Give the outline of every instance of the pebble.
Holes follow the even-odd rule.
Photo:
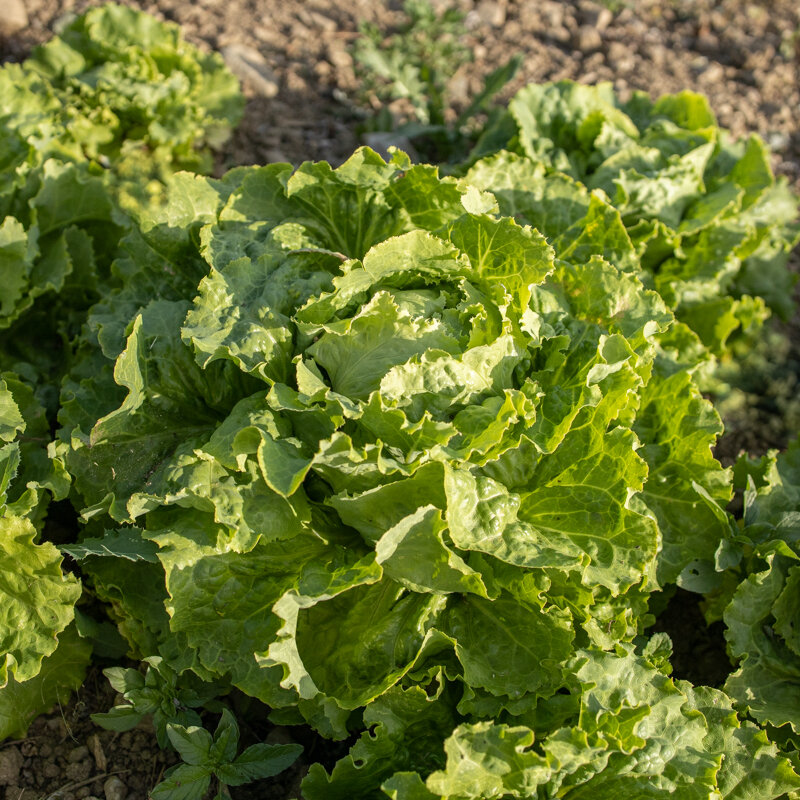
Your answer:
[[[0,4],[0,35],[8,37],[17,33],[27,27],[29,22],[27,12],[23,0],[3,0]]]
[[[22,754],[16,746],[11,746],[0,750],[0,786],[4,786],[15,785],[18,780],[20,771],[22,768],[24,760]]]
[[[570,42],[571,36],[568,30],[563,26],[555,26],[547,30],[547,36],[556,43],[564,45]]]
[[[714,35],[710,33],[700,33],[696,39],[696,47],[699,52],[707,54],[715,54],[719,49],[719,39]]]
[[[587,25],[580,26],[572,37],[572,45],[575,49],[585,53],[599,50],[603,44],[601,34],[594,28]]]
[[[618,72],[625,72],[630,71],[634,67],[636,63],[629,46],[620,42],[612,42],[609,44],[608,55],[609,63],[614,64]]]
[[[111,776],[103,783],[103,788],[105,796],[105,800],[125,800],[128,790],[126,786],[118,776]]]
[[[67,757],[68,762],[73,763],[82,761],[88,757],[89,753],[89,747],[82,745],[71,750]]]
[[[66,777],[72,782],[81,782],[89,777],[92,772],[92,766],[91,761],[87,759],[87,760],[70,763],[66,766],[65,773]]]
[[[709,14],[709,20],[710,24],[716,31],[723,32],[731,28],[731,21],[722,12],[715,10]]]
[[[551,27],[563,25],[565,17],[565,11],[563,6],[558,3],[550,3],[542,9],[542,14],[546,21],[547,25]]]
[[[716,62],[710,62],[706,68],[700,71],[700,74],[704,80],[710,83],[717,83],[725,79],[725,72],[723,66]]]
[[[249,85],[258,95],[269,98],[276,96],[279,90],[278,80],[261,53],[257,50],[246,45],[235,43],[222,48],[222,55],[228,66],[234,74]]]
[[[335,68],[342,70],[352,68],[353,64],[353,59],[348,51],[345,42],[334,40],[328,44],[328,59]]]
[[[94,759],[98,771],[105,772],[107,768],[107,759],[103,749],[99,738],[97,734],[93,734],[88,737],[87,742],[88,747]]]
[[[455,103],[461,105],[465,106],[469,104],[471,98],[469,81],[466,75],[460,70],[451,80],[448,86],[450,96]]]
[[[671,51],[667,48],[659,44],[650,44],[645,47],[644,51],[652,63],[658,67],[663,67],[669,60],[671,56]]]
[[[506,20],[506,9],[505,5],[494,0],[481,0],[475,9],[475,13],[482,23],[495,27],[502,27]]]
[[[61,768],[58,764],[50,762],[44,765],[42,769],[44,776],[48,778],[58,778],[61,774]]]
[[[766,138],[767,143],[772,150],[780,152],[786,149],[789,145],[791,140],[788,134],[777,131],[768,134]]]
[[[309,16],[315,27],[321,30],[329,33],[336,30],[338,26],[335,20],[321,13],[314,11],[310,11]]]

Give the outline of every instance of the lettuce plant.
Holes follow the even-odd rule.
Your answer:
[[[49,498],[65,499],[71,479],[49,448],[57,408],[60,379],[69,367],[72,351],[89,307],[110,289],[110,267],[121,237],[132,225],[119,206],[127,187],[143,202],[150,198],[147,180],[163,178],[179,166],[207,167],[210,163],[209,147],[221,143],[240,113],[238,85],[217,56],[207,56],[182,41],[177,29],[126,7],[108,6],[87,12],[21,65],[8,64],[0,68],[0,298],[0,515],[3,586],[2,667],[0,674],[0,735],[21,734],[35,715],[81,684],[91,647],[73,621],[81,587],[75,576],[62,570],[62,556],[42,531]]]
[[[183,40],[178,27],[126,6],[109,4],[90,10],[64,27],[58,36],[37,49],[22,65],[6,64],[0,71],[0,121],[32,142],[43,157],[51,156],[64,160],[81,160],[87,157],[119,171],[121,162],[131,161],[130,169],[152,175],[154,163],[163,168],[209,171],[211,164],[210,148],[221,146],[242,114],[243,102],[237,81],[217,53],[204,53]]]
[[[121,731],[152,715],[158,741],[171,744],[185,760],[152,792],[155,798],[189,798],[276,773],[298,759],[300,745],[253,745],[238,755],[238,724],[226,709],[213,736],[202,724],[215,696],[227,693],[280,726],[307,726],[320,736],[352,743],[335,764],[311,766],[301,788],[307,800],[389,797],[397,800],[627,797],[767,800],[799,796],[793,705],[780,700],[792,687],[796,451],[738,469],[751,475],[744,526],[731,526],[732,476],[711,455],[722,422],[697,385],[717,356],[728,353],[734,326],[763,317],[753,277],[780,272],[792,234],[793,200],[771,174],[755,139],[741,152],[715,128],[706,106],[692,95],[620,105],[603,89],[529,88],[485,135],[463,178],[446,177],[396,151],[388,162],[364,147],[336,170],[326,163],[236,168],[218,180],[170,171],[193,158],[193,143],[229,112],[226,77],[195,70],[175,31],[114,6],[82,17],[24,68],[3,103],[29,98],[7,116],[0,269],[9,279],[0,349],[0,569],[5,597],[1,618],[0,735],[20,733],[38,711],[78,684],[101,626],[75,607],[83,591],[104,604],[130,654],[149,667],[107,672],[124,699],[97,721]],[[670,639],[647,631],[674,585],[707,595],[709,617],[724,615],[735,669],[722,691],[670,678]],[[49,498],[71,501],[81,520],[59,542],[71,559],[66,572],[46,516]],[[125,169],[149,153],[158,191],[130,182]],[[135,105],[161,102],[184,109],[151,117]],[[42,332],[55,330],[64,350],[45,352]],[[702,314],[722,306],[711,326]]]
[[[719,126],[705,98],[690,92],[664,96],[654,102],[641,91],[623,104],[608,85],[587,86],[566,82],[525,86],[510,102],[506,114],[497,118],[484,132],[473,151],[471,178],[484,189],[497,189],[502,213],[516,216],[556,238],[582,214],[591,197],[601,192],[620,212],[627,236],[639,255],[640,277],[647,286],[657,290],[679,319],[692,328],[715,356],[729,358],[738,338],[749,339],[772,310],[785,319],[791,314],[793,276],[786,266],[789,254],[800,236],[796,200],[783,179],[774,180],[765,144],[755,135],[746,142],[736,142]],[[554,218],[547,211],[557,201],[563,213]]]
[[[464,32],[463,13],[452,7],[439,12],[428,0],[404,0],[403,11],[406,18],[389,36],[377,26],[369,23],[361,24],[361,35],[354,44],[352,50],[363,83],[362,91],[386,102],[404,100],[409,103],[417,123],[423,126],[443,125],[446,107],[444,99],[447,89],[447,77],[470,60],[470,51],[461,40]]]
[[[44,410],[37,402],[32,388],[13,373],[0,374],[0,550],[0,576],[3,598],[0,622],[0,738],[23,733],[38,712],[79,686],[83,680],[91,648],[79,638],[74,627],[75,605],[81,595],[81,586],[75,576],[62,572],[62,556],[53,543],[39,540],[43,514],[49,495],[64,498],[69,488],[69,478],[61,465],[46,448],[50,433]]]
[[[160,180],[177,168],[210,169],[210,147],[221,144],[240,115],[242,99],[236,81],[217,55],[206,55],[183,41],[177,28],[127,7],[111,5],[91,10],[65,27],[60,36],[37,49],[23,64],[8,64],[0,68],[0,248],[0,276],[4,289],[0,307],[0,329],[9,329],[0,348],[0,367],[24,372],[36,383],[52,414],[55,410],[54,389],[89,306],[108,289],[109,269],[121,235],[131,224],[118,206],[125,205],[133,213],[159,192]]]
[[[720,548],[717,555],[718,568],[726,570],[724,585],[708,599],[708,617],[724,619],[728,648],[739,667],[726,681],[725,690],[760,723],[778,728],[776,738],[797,741],[800,733],[800,709],[794,688],[800,671],[800,652],[797,641],[798,567],[800,532],[800,442],[798,438],[782,454],[772,451],[760,460],[742,460],[737,466],[741,483],[745,483],[743,518],[731,537]]]
[[[316,764],[303,783],[303,796],[309,799],[385,796],[398,800],[483,800],[513,798],[611,798],[617,796],[641,798],[771,798],[795,796],[800,778],[757,725],[739,722],[729,699],[720,691],[671,679],[658,668],[660,646],[648,647],[641,656],[624,647],[613,653],[578,651],[570,663],[571,691],[539,705],[533,714],[461,723],[448,735],[440,752],[424,757],[424,750],[459,718],[437,693],[408,690],[383,697],[365,712],[365,721],[372,726],[328,775]],[[417,749],[415,770],[397,769],[407,750]],[[370,794],[367,788],[381,785],[381,795]]]
[[[756,727],[741,726],[727,699],[667,679],[663,641],[643,644],[650,594],[675,582],[702,592],[720,588],[713,552],[729,530],[723,507],[730,498],[730,476],[710,455],[721,424],[673,347],[674,317],[660,297],[614,261],[636,258],[636,251],[616,248],[601,226],[584,225],[551,246],[537,231],[498,214],[496,197],[398,154],[388,163],[364,148],[336,171],[324,163],[239,169],[218,180],[178,175],[164,210],[150,209],[127,238],[114,272],[121,284],[89,314],[79,358],[63,389],[57,452],[73,478],[73,498],[88,523],[75,554],[96,595],[107,601],[133,653],[208,680],[223,679],[270,708],[273,722],[306,725],[335,740],[363,731],[353,750],[329,774],[315,766],[303,786],[306,797],[501,797],[529,792],[623,790],[652,785],[665,794],[691,785],[732,797],[750,761],[765,773],[760,797],[778,797],[798,778]],[[688,719],[694,732],[667,758],[652,757]],[[586,214],[604,214],[622,230],[618,212],[597,197]],[[589,726],[587,715],[603,695],[607,716]],[[484,776],[472,776],[473,752],[488,760]],[[515,758],[521,759],[518,777],[502,778]],[[546,749],[526,754],[535,735]],[[595,692],[595,671],[609,677]],[[627,696],[627,685],[651,687]]]

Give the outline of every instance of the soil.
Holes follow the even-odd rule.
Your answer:
[[[776,170],[800,190],[800,4],[795,0],[616,0],[564,2],[554,0],[436,0],[435,6],[457,5],[466,13],[467,39],[474,60],[456,72],[450,87],[456,106],[477,92],[484,76],[517,52],[525,56],[521,70],[505,92],[506,97],[526,82],[572,78],[586,83],[609,80],[622,95],[639,88],[655,95],[688,89],[707,93],[721,123],[739,137],[757,131],[773,149]],[[360,142],[356,130],[369,112],[349,50],[363,20],[389,29],[401,20],[401,3],[358,0],[124,0],[129,4],[180,24],[187,39],[209,49],[252,48],[263,61],[262,80],[246,81],[247,106],[242,124],[219,156],[218,168],[273,161],[344,160]],[[0,743],[0,796],[10,800],[101,798],[108,800],[143,800],[172,758],[158,749],[152,731],[144,726],[119,735],[94,727],[88,714],[109,709],[115,695],[96,669],[70,704],[34,722],[25,740]],[[98,3],[82,0],[25,0],[29,26],[0,43],[1,60],[22,60],[36,43],[46,40],[66,17]],[[770,413],[797,389],[790,387],[763,408],[755,406],[724,446],[727,461],[743,446],[759,451],[779,442],[786,431],[770,431]],[[676,642],[697,641],[688,634],[703,625],[694,598],[680,596],[661,621]],[[305,761],[279,779],[232,791],[236,799],[297,797]],[[713,684],[720,678],[711,666],[707,673],[697,666],[696,648],[678,647],[675,656],[675,675]],[[262,738],[283,742],[289,733],[265,724],[243,731],[243,745]],[[334,760],[342,749],[304,740],[309,760]],[[796,322],[788,329],[796,358],[800,327]],[[718,638],[707,662],[717,661],[722,645]]]
[[[515,53],[524,54],[523,66],[506,95],[528,82],[573,78],[587,83],[610,80],[622,95],[638,88],[655,94],[690,89],[706,93],[722,124],[739,137],[755,130],[765,138],[775,152],[777,169],[800,187],[800,6],[793,0],[618,0],[563,2],[556,0],[436,0],[435,6],[457,5],[465,12],[472,62],[459,69],[452,86],[456,101],[464,101],[479,91],[483,77]],[[220,50],[234,44],[258,50],[274,75],[278,93],[270,99],[246,84],[248,104],[244,120],[221,158],[224,166],[272,161],[343,160],[359,144],[353,125],[365,116],[358,98],[358,82],[349,48],[363,21],[389,29],[402,18],[399,1],[362,0],[124,0],[129,4],[181,25],[186,38],[203,47]],[[0,45],[0,58],[23,59],[32,46],[50,37],[65,15],[82,11],[97,0],[25,0],[30,26]]]
[[[173,752],[159,749],[151,726],[144,724],[134,730],[121,734],[103,730],[92,723],[90,715],[108,710],[115,702],[115,693],[99,670],[93,667],[78,693],[67,706],[56,708],[52,714],[40,717],[30,727],[24,740],[3,742],[0,746],[0,784],[5,786],[6,800],[38,800],[45,798],[64,800],[95,797],[113,800],[144,798],[176,756]]]

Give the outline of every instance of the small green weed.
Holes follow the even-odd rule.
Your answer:
[[[112,708],[108,713],[92,715],[93,721],[105,728],[121,732],[133,729],[144,717],[151,716],[160,748],[173,747],[184,761],[167,771],[163,779],[150,793],[151,800],[202,800],[214,779],[217,785],[215,800],[225,800],[230,797],[227,788],[278,774],[295,762],[303,748],[297,744],[280,745],[254,744],[238,755],[239,729],[233,714],[214,699],[220,692],[220,685],[181,677],[159,657],[146,658],[147,669],[144,674],[135,669],[113,668],[103,671],[113,688],[124,697],[124,702]],[[221,708],[221,718],[213,735],[206,730],[196,709],[203,706],[212,711]]]
[[[448,75],[470,60],[471,53],[461,40],[464,33],[463,14],[455,9],[448,9],[439,14],[427,0],[406,0],[404,7],[406,21],[390,34],[369,23],[362,25],[362,36],[355,44],[353,52],[366,93],[372,95],[384,104],[403,98],[410,103],[415,119],[422,124],[440,124],[444,122],[444,99]]]
[[[201,721],[196,709],[205,705],[220,693],[220,686],[188,678],[182,678],[179,684],[179,675],[158,657],[144,658],[147,668],[144,674],[135,669],[116,667],[104,670],[104,674],[118,694],[122,695],[124,702],[111,708],[109,712],[92,715],[93,721],[104,728],[120,732],[130,730],[148,715],[152,718],[159,746],[163,749],[169,745],[167,724],[200,725]]]
[[[391,33],[369,24],[362,27],[362,36],[353,46],[353,54],[365,91],[364,99],[380,110],[363,127],[364,132],[390,131],[411,141],[421,156],[431,162],[449,162],[461,159],[471,146],[477,115],[489,113],[490,101],[514,76],[521,62],[519,55],[487,76],[483,90],[459,114],[448,91],[449,76],[473,57],[465,42],[464,14],[452,8],[439,12],[426,0],[406,0],[404,5],[405,21]],[[408,111],[402,115],[394,114],[388,105],[398,100],[408,101]]]
[[[237,756],[239,740],[239,729],[234,717],[229,710],[224,709],[213,737],[205,728],[194,726],[185,726],[169,723],[167,729],[169,739],[185,763],[176,766],[166,772],[163,780],[150,793],[151,800],[201,800],[209,789],[214,778],[218,788],[214,800],[226,800],[230,799],[229,786],[239,786],[249,782],[277,775],[294,763],[302,751],[302,746],[297,744],[271,745],[260,743],[250,746]]]

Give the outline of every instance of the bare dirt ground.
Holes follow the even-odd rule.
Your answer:
[[[800,4],[795,0],[618,0],[563,2],[556,0],[454,0],[465,13],[472,61],[454,75],[454,99],[463,102],[479,89],[483,76],[519,52],[524,64],[506,96],[527,82],[573,78],[587,83],[608,80],[623,94],[639,88],[654,95],[686,89],[707,93],[721,123],[739,136],[755,130],[773,147],[776,169],[800,190]],[[359,143],[355,128],[365,113],[350,47],[363,20],[389,28],[399,20],[401,3],[359,0],[125,0],[130,4],[181,25],[188,39],[209,49],[244,46],[258,51],[265,65],[262,80],[245,83],[248,104],[242,125],[220,156],[220,169],[240,164],[324,159],[340,163]],[[34,723],[24,741],[0,743],[0,795],[9,800],[77,800],[81,798],[143,800],[169,762],[146,727],[120,735],[93,727],[89,713],[107,710],[114,697],[98,670],[93,671],[75,701]],[[47,39],[66,16],[98,3],[85,0],[24,0],[30,24],[10,39],[0,40],[0,60],[21,60],[36,44]],[[298,786],[305,762],[334,759],[337,753],[310,740],[308,758],[281,780],[233,791],[236,799],[299,797]],[[286,735],[267,727],[243,732],[244,740]]]
[[[603,2],[546,0],[439,0],[436,5],[458,5],[465,12],[473,61],[457,72],[455,98],[465,100],[479,89],[483,76],[518,52],[524,55],[523,66],[506,95],[527,82],[572,78],[583,82],[612,81],[619,92],[643,89],[655,95],[689,88],[707,94],[722,124],[739,136],[755,130],[768,141],[776,155],[776,168],[800,186],[800,4],[793,0],[607,0]],[[124,0],[132,5],[180,24],[188,40],[215,50],[241,44],[259,51],[274,76],[275,97],[266,97],[247,83],[248,104],[245,119],[223,157],[227,165],[284,160],[296,163],[309,159],[343,160],[358,143],[352,127],[363,112],[358,104],[358,82],[349,48],[363,20],[388,28],[398,21],[401,2],[368,0]],[[30,20],[28,28],[0,46],[1,57],[20,60],[34,44],[48,38],[63,15],[82,11],[97,0],[25,0]]]

